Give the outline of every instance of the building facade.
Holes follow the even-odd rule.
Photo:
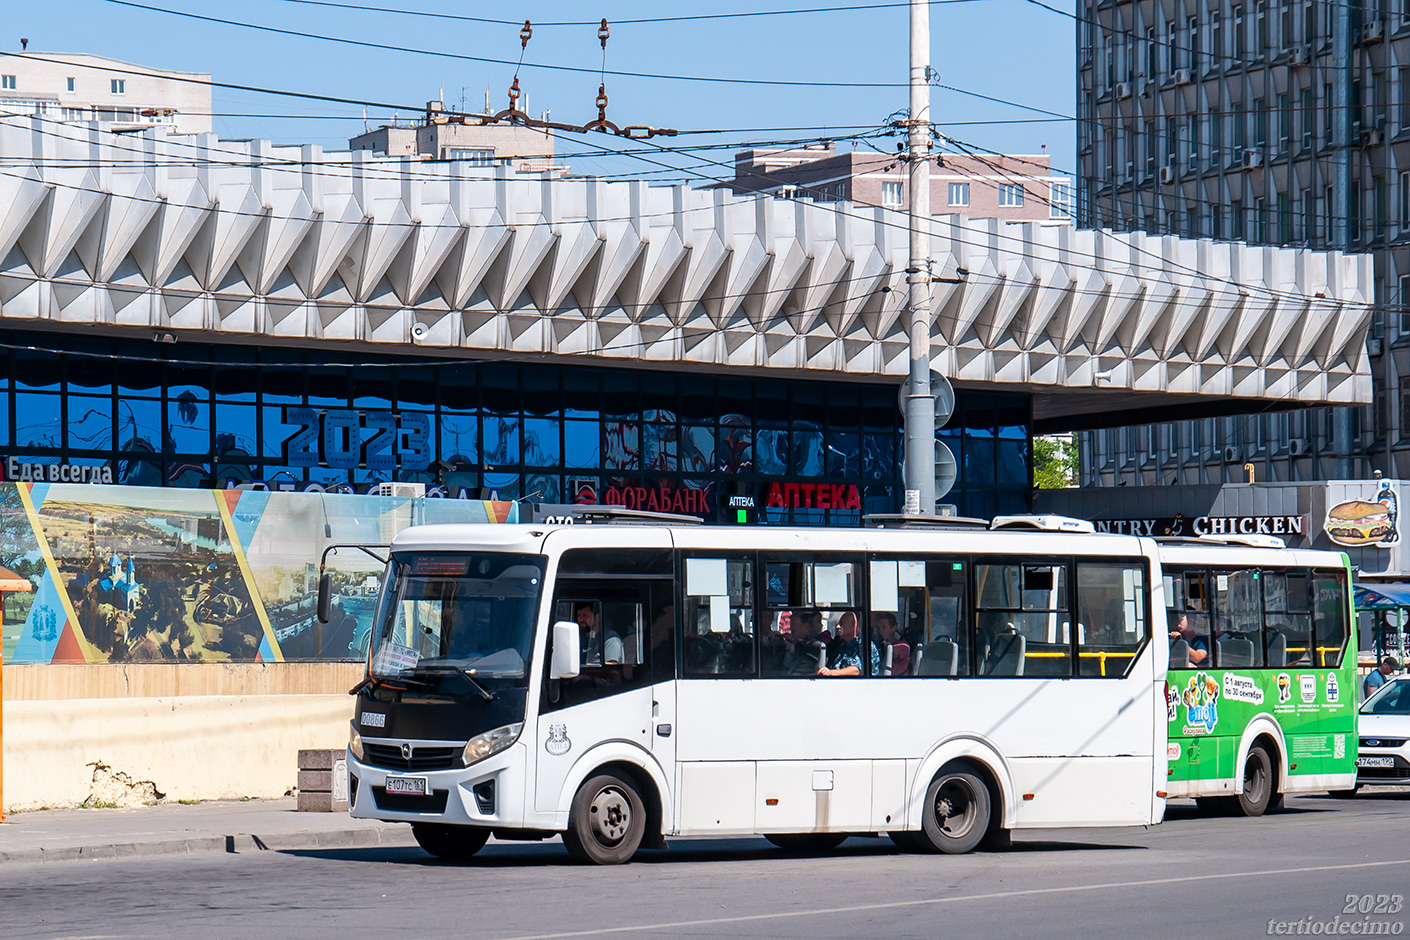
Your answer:
[[[752,149],[735,153],[735,178],[727,185],[736,193],[763,192],[828,202],[851,201],[860,204],[900,209],[909,206],[909,176],[905,161],[883,154],[840,151],[833,144],[787,149]],[[962,214],[974,219],[1066,223],[1072,221],[1072,190],[1070,178],[1051,175],[1048,155],[990,155],[941,154],[931,174],[931,206],[934,214]]]
[[[910,225],[902,213],[881,207],[533,174],[455,160],[413,161],[361,151],[325,158],[320,148],[60,126],[36,134],[37,117],[0,118],[0,152],[19,170],[0,179],[1,452],[9,479],[198,487],[257,486],[343,492],[415,482],[449,495],[552,503],[580,499],[747,521],[857,523],[863,514],[902,508],[899,387],[910,367],[905,295]],[[932,365],[957,388],[955,410],[936,436],[956,459],[954,486],[941,499],[965,514],[987,516],[1028,506],[1033,428],[1088,423],[1157,407],[1196,413],[1289,396],[1308,403],[1361,402],[1367,390],[1363,345],[1370,266],[1358,256],[1198,242],[945,215],[933,219]],[[1212,345],[1209,318],[1160,316],[1172,302],[1181,310],[1210,306],[1252,328]],[[1310,312],[1323,331],[1285,334],[1276,325]],[[1272,347],[1282,351],[1270,369],[1245,366]]]
[[[33,115],[47,121],[80,122],[102,122],[115,131],[131,131],[153,126],[164,127],[177,134],[208,133],[212,128],[210,75],[153,68],[86,53],[28,52],[0,54],[0,113]]]
[[[1368,339],[1374,394],[1367,406],[1291,412],[1275,402],[1251,416],[1118,427],[1082,435],[1083,484],[1159,482],[1213,483],[1244,479],[1243,464],[1254,462],[1260,479],[1306,480],[1410,473],[1410,113],[1410,7],[1402,2],[1364,6],[1291,0],[1135,0],[1085,0],[1078,7],[1078,224],[1124,231],[1365,252],[1375,257],[1374,308]]]
[[[560,170],[553,165],[554,142],[552,133],[512,124],[480,124],[462,114],[447,114],[438,101],[427,102],[424,118],[416,123],[384,125],[351,139],[349,149],[389,156],[461,161],[475,167],[511,166],[518,172],[544,173]]]

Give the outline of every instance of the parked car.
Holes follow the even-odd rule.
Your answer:
[[[1357,787],[1380,785],[1410,786],[1410,676],[1398,676],[1391,679],[1361,705],[1358,721],[1359,738]],[[1356,790],[1332,792],[1336,796],[1351,796]]]

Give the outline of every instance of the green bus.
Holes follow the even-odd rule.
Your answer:
[[[1353,790],[1356,777],[1357,660],[1350,565],[1345,553],[1284,549],[1276,537],[1162,540],[1160,547],[1171,656],[1166,678],[1168,798],[1194,798],[1204,813],[1257,816],[1281,805],[1285,794]]]

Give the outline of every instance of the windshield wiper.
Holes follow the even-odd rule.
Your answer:
[[[495,700],[495,694],[486,689],[480,682],[473,677],[473,670],[465,669],[461,667],[445,664],[419,664],[414,671],[436,675],[456,675],[467,681],[486,702]]]

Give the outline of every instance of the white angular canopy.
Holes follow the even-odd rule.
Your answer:
[[[17,115],[0,120],[0,326],[95,329],[141,336],[168,331],[181,339],[300,345],[364,343],[389,353],[529,356],[714,371],[729,370],[898,382],[909,369],[905,329],[907,222],[903,214],[880,208],[588,179],[550,179],[440,162],[419,162],[213,138],[120,135]],[[933,365],[960,386],[1030,391],[1040,424],[1073,426],[1156,408],[1246,399],[1255,407],[1366,402],[1371,392],[1365,341],[1373,276],[1370,256],[1075,229],[1068,225],[1010,224],[948,216],[933,221]]]

